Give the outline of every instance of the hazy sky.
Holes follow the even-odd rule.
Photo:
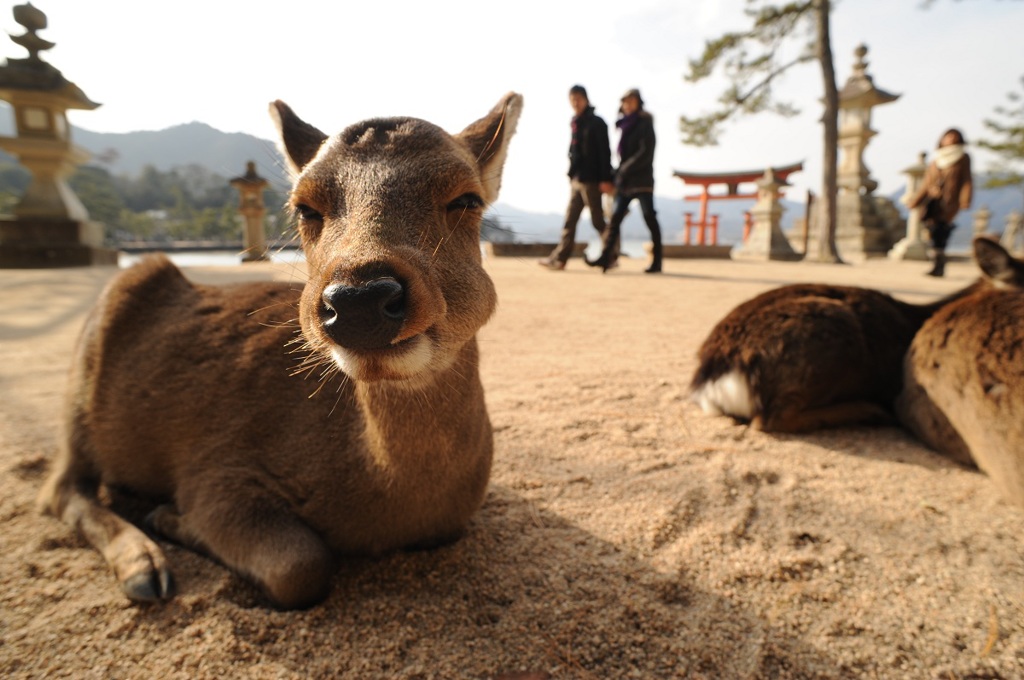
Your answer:
[[[577,82],[587,87],[598,112],[612,124],[621,94],[629,87],[640,87],[657,128],[656,193],[676,197],[693,192],[672,176],[673,169],[701,171],[760,168],[805,160],[805,172],[791,176],[798,199],[807,188],[818,191],[821,177],[820,72],[816,64],[803,65],[779,83],[778,92],[803,111],[789,120],[765,113],[730,125],[717,147],[698,149],[681,145],[677,122],[680,113],[698,114],[712,107],[723,86],[721,80],[694,85],[683,81],[687,61],[700,55],[705,39],[749,26],[742,0],[616,0],[495,3],[478,1],[415,0],[246,2],[221,0],[154,2],[131,0],[36,0],[50,21],[41,36],[58,43],[45,57],[103,107],[69,114],[75,126],[102,132],[154,130],[195,120],[229,132],[239,131],[274,139],[266,104],[277,97],[286,101],[304,118],[330,134],[361,118],[406,114],[431,120],[454,132],[485,113],[509,89],[525,94],[525,110],[507,163],[501,201],[529,210],[562,212],[567,197],[568,87]],[[854,47],[863,42],[869,46],[868,70],[878,86],[903,97],[874,111],[873,123],[879,133],[867,148],[866,161],[883,194],[898,189],[918,152],[932,149],[945,127],[961,126],[970,142],[984,134],[983,122],[1024,74],[1024,0],[937,0],[926,10],[920,0],[844,0],[835,6],[832,25],[834,57],[840,87],[852,71]],[[0,18],[4,31],[20,34],[8,7]],[[8,41],[0,56],[22,57],[25,50]],[[976,168],[984,169],[988,157],[974,149]],[[239,168],[217,168],[227,175]]]

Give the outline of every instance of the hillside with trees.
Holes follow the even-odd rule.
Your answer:
[[[137,175],[114,175],[105,167],[92,164],[79,167],[67,181],[93,219],[105,224],[107,242],[145,241],[166,242],[189,240],[238,241],[242,238],[237,213],[237,192],[229,185],[229,179],[195,163],[164,170],[146,164]],[[9,212],[28,185],[30,175],[12,159],[0,161],[0,213]],[[285,222],[279,206],[283,206],[286,193],[270,187],[264,195],[268,210],[267,229],[269,238],[278,238]]]

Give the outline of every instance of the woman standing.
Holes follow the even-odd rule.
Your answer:
[[[620,131],[618,150],[620,162],[614,178],[617,195],[610,223],[602,238],[602,254],[595,260],[587,260],[587,264],[601,267],[604,272],[615,265],[622,221],[627,213],[630,202],[635,198],[639,201],[645,222],[651,234],[653,260],[645,273],[657,273],[662,271],[662,247],[660,227],[656,217],[653,200],[654,175],[653,166],[655,143],[655,135],[652,116],[643,109],[643,101],[637,89],[629,89],[621,99],[620,117],[616,124]]]
[[[969,209],[972,198],[972,180],[970,158],[965,151],[966,141],[958,129],[952,128],[943,133],[932,161],[926,169],[921,188],[909,204],[910,209],[920,209],[922,220],[929,230],[934,250],[934,267],[926,274],[938,277],[943,276],[946,259],[945,250],[950,235],[955,226],[953,221],[959,211]]]

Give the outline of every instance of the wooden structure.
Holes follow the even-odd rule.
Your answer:
[[[677,170],[673,174],[685,184],[698,185],[702,188],[701,194],[685,196],[683,200],[699,202],[699,215],[695,220],[692,212],[685,212],[684,233],[684,244],[691,245],[692,231],[696,229],[696,245],[717,245],[718,215],[708,215],[708,203],[713,200],[758,199],[757,189],[753,189],[745,193],[740,193],[740,185],[756,183],[765,175],[765,169],[758,170],[712,173],[699,173]],[[769,169],[778,180],[783,183],[791,173],[803,171],[802,161],[794,164]],[[748,212],[744,226],[744,239],[748,236],[752,225],[751,218]],[[724,184],[725,193],[712,193],[711,187]]]

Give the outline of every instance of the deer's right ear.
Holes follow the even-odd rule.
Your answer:
[[[1024,264],[1018,261],[994,239],[982,236],[974,238],[973,245],[975,258],[980,268],[986,277],[997,283],[1020,285],[1024,285]]]
[[[269,111],[272,119],[278,130],[282,151],[293,175],[298,175],[301,171],[316,155],[327,136],[317,128],[305,122],[298,117],[289,106],[280,100],[276,100],[270,104]]]
[[[510,92],[483,118],[473,123],[458,135],[474,155],[480,168],[484,186],[484,200],[488,203],[493,203],[497,198],[501,182],[503,165],[506,159],[509,142],[515,131],[521,113],[523,101],[522,95]]]

